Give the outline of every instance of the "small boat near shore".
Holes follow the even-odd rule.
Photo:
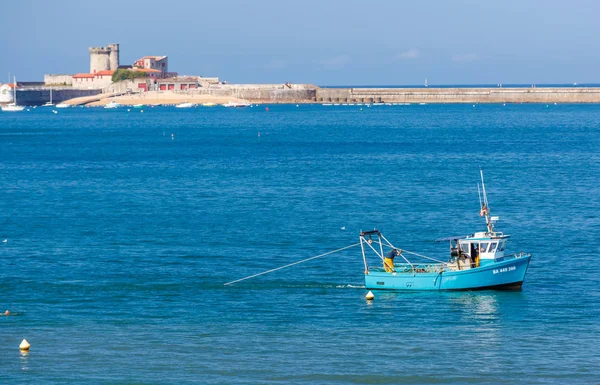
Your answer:
[[[64,103],[63,103],[56,104],[55,108],[66,108],[71,107],[71,105]]]
[[[481,171],[481,184],[483,195],[483,201],[480,192],[480,216],[485,217],[487,231],[477,232],[471,235],[445,238],[437,241],[450,241],[450,258],[446,261],[401,249],[393,245],[377,230],[361,232],[359,236],[365,270],[365,288],[371,290],[377,289],[390,290],[481,290],[486,289],[509,290],[521,290],[532,255],[523,252],[511,254],[505,253],[509,235],[496,231],[494,227],[499,218],[490,215],[483,175]],[[382,263],[382,267],[371,267],[367,256],[374,253]],[[400,263],[394,263],[394,258],[404,260]]]
[[[111,102],[105,105],[104,108],[107,109],[113,109],[117,108],[121,106],[120,104],[114,101],[111,101]]]
[[[182,102],[184,103],[180,103],[175,106],[177,108],[190,108],[194,107],[194,104],[189,102]]]
[[[228,103],[222,104],[223,107],[236,108],[241,108],[250,106],[250,103],[249,103],[245,101],[239,102],[235,102],[229,101]]]

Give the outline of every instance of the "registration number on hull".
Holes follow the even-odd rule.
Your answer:
[[[516,270],[516,266],[511,266],[502,268],[498,269],[494,269],[493,271],[493,274],[496,274],[508,272]]]

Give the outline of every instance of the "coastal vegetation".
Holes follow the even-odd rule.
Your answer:
[[[141,71],[130,70],[126,69],[119,69],[115,70],[112,76],[112,82],[118,82],[124,80],[132,80],[136,78],[142,78],[147,77],[147,74]]]

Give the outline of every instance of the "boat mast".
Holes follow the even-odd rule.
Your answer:
[[[482,186],[483,196],[483,204],[481,204],[481,196],[480,198],[480,202],[481,208],[480,215],[483,216],[485,215],[486,223],[488,230],[489,233],[493,232],[493,224],[490,220],[490,211],[488,203],[487,195],[484,182],[484,178],[482,170],[480,168],[480,173]]]
[[[17,105],[16,90],[17,87],[16,76],[14,76],[14,80],[13,95],[14,95],[13,98],[14,99],[13,102],[15,106]]]

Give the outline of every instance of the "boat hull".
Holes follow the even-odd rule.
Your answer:
[[[390,273],[382,271],[371,271],[365,275],[365,287],[370,290],[398,290],[409,291],[450,290],[454,291],[477,290],[520,290],[522,286],[531,257],[529,254],[488,264],[482,267],[465,270],[424,273],[406,273],[402,272]]]

